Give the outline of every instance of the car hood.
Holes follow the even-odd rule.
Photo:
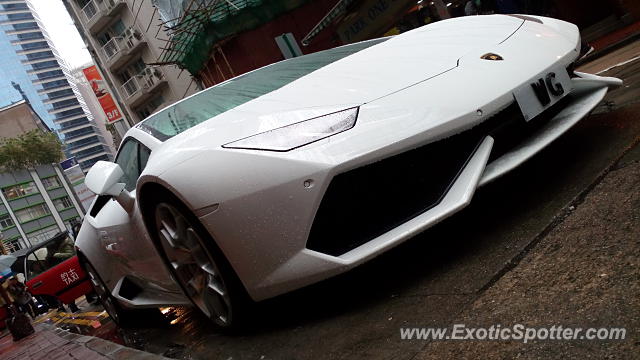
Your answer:
[[[490,47],[506,40],[521,26],[524,20],[512,16],[493,15],[451,19],[422,27],[402,34],[321,68],[276,90],[214,117],[166,141],[173,148],[183,146],[190,149],[202,146],[217,146],[265,131],[354,106],[371,102],[442,74],[456,67],[459,59],[467,53]],[[176,113],[177,117],[188,117],[190,109],[181,109],[182,114]]]

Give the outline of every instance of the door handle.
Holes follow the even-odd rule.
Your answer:
[[[117,243],[109,243],[111,244],[107,244],[105,247],[107,251],[115,252],[119,250],[118,249]]]
[[[35,289],[43,285],[43,282],[41,281],[39,281],[35,283],[30,287],[33,289]]]

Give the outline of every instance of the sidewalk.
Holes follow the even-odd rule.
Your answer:
[[[590,62],[634,41],[640,37],[640,21],[635,22],[616,30],[601,36],[589,42],[589,45],[593,46],[594,52],[588,56],[582,63]]]
[[[98,338],[79,335],[60,329],[53,329],[50,325],[42,324],[35,324],[36,333],[17,342],[13,341],[10,334],[0,338],[0,357],[4,360],[36,360],[40,359],[53,360],[92,360],[109,359],[116,360],[165,359],[164,357],[125,347],[121,345]]]
[[[590,191],[572,203],[556,225],[550,227],[524,257],[515,263],[513,269],[505,273],[451,323],[464,324],[470,327],[487,327],[496,324],[506,327],[521,323],[534,328],[555,326],[586,328],[600,328],[621,327],[626,329],[626,338],[622,340],[586,340],[581,337],[570,341],[538,340],[524,344],[520,341],[445,341],[428,341],[415,359],[467,358],[516,358],[533,359],[556,358],[594,358],[599,359],[638,358],[640,341],[640,284],[637,277],[640,272],[640,241],[640,148],[638,140],[626,155],[604,173],[602,180]],[[637,116],[638,106],[622,115]]]

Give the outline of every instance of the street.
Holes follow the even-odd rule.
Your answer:
[[[77,332],[99,336],[153,353],[180,359],[355,359],[407,359],[457,357],[465,354],[469,357],[534,358],[591,356],[599,358],[609,355],[638,356],[640,307],[639,270],[640,202],[640,146],[640,42],[636,41],[593,62],[588,63],[578,70],[623,78],[625,86],[611,92],[593,114],[519,169],[479,190],[469,208],[382,256],[346,274],[257,305],[253,320],[247,329],[236,333],[221,333],[202,315],[194,310],[181,308],[163,308],[164,321],[131,329],[117,329],[96,305],[80,304],[85,314],[77,318],[85,321],[59,321],[65,317],[52,312],[46,321]],[[400,327],[448,327],[459,323],[488,326],[492,324],[546,326],[557,324],[581,326],[621,326],[627,328],[627,340],[603,342],[593,341],[543,342],[524,345],[516,342],[400,340]]]

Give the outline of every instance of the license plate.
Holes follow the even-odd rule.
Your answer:
[[[572,91],[572,83],[567,71],[565,68],[560,67],[546,71],[515,90],[513,94],[526,121],[530,121],[545,110],[552,106]]]

